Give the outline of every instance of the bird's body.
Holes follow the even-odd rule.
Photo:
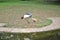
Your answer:
[[[32,13],[28,12],[29,13],[25,13],[23,16],[22,18],[21,16],[21,19],[32,18]]]
[[[24,15],[24,18],[30,18],[32,16],[28,15]]]

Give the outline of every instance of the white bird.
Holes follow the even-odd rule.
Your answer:
[[[21,17],[21,19],[25,19],[28,23],[30,23],[28,19],[30,19],[30,17],[33,21],[34,22],[38,21],[36,19],[32,17],[32,13],[30,12],[27,13]]]
[[[32,13],[28,12],[29,13],[25,13],[21,18],[21,19],[25,19],[28,23],[31,23],[27,20],[31,18],[32,18]]]
[[[22,19],[31,18],[32,17],[32,13],[25,13],[27,14],[23,15],[24,16],[20,18]]]

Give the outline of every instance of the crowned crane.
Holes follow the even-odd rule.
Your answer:
[[[32,17],[32,13],[30,12],[27,13],[25,13],[21,18],[21,19],[25,19],[28,23],[30,23],[28,19],[32,18],[31,19],[34,21],[32,22],[36,22],[38,20]]]

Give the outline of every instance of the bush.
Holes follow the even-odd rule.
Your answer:
[[[12,2],[23,1],[31,1],[32,2],[33,1],[39,3],[60,3],[60,0],[0,0],[0,2]]]
[[[22,0],[0,0],[0,2],[11,2],[20,1]]]

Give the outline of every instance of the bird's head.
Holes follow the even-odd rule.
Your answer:
[[[24,17],[21,17],[21,19],[24,19]]]

